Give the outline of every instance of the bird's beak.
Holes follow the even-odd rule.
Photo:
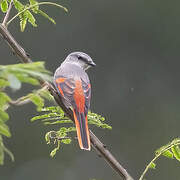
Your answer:
[[[91,62],[90,65],[94,67],[95,66],[97,65],[93,62]]]

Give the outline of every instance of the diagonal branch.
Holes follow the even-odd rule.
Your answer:
[[[3,21],[2,25],[6,27],[7,26],[7,22],[9,17],[12,6],[12,4],[13,0],[11,0],[11,3],[10,1],[9,6]]]
[[[133,180],[133,179],[123,167],[110,152],[100,140],[95,136],[91,130],[90,131],[90,137],[91,143],[94,149],[105,159],[115,172],[119,174],[119,176],[126,180]],[[0,33],[7,42],[12,49],[15,54],[19,56],[21,61],[24,63],[30,63],[33,61],[27,55],[25,51],[17,42],[5,27],[1,24],[0,25]],[[67,109],[62,102],[61,98],[57,93],[57,92],[51,84],[42,80],[41,81],[41,86],[47,86],[50,92],[59,106],[60,106],[70,119],[74,121],[74,119],[73,114],[71,109]]]
[[[31,59],[30,59],[25,51],[17,42],[12,36],[8,30],[7,31],[6,27],[1,24],[0,25],[0,33],[2,36],[4,38],[11,48],[14,54],[15,54],[20,58],[23,63],[28,63],[32,62]]]

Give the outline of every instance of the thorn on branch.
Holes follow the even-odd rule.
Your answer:
[[[107,145],[105,144],[102,145],[104,146],[102,147],[107,148]]]

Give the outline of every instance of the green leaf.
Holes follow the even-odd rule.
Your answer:
[[[176,138],[170,143],[174,145],[180,143],[180,138]]]
[[[9,119],[9,117],[8,113],[7,113],[4,111],[0,109],[0,119],[2,119],[4,123],[5,122]]]
[[[64,112],[62,110],[59,106],[52,106],[48,107],[45,107],[41,109],[42,113],[44,111],[48,111],[46,112],[51,111],[52,113],[56,113],[63,114],[62,117],[64,116]]]
[[[11,134],[7,125],[1,122],[0,123],[0,134],[4,135],[8,137],[12,136],[11,135]]]
[[[33,85],[39,85],[39,81],[36,79],[32,77],[30,77],[26,74],[19,73],[15,74],[16,76],[21,82],[26,83]]]
[[[65,133],[67,132],[67,128],[66,127],[62,127],[61,129],[60,127],[59,133]],[[59,134],[59,135],[60,135],[61,134]]]
[[[9,84],[10,88],[12,88],[14,90],[19,90],[21,87],[21,82],[16,78],[17,77],[12,74],[9,74],[8,77],[7,76],[10,86]]]
[[[56,113],[47,113],[49,114],[45,114],[33,117],[31,120],[32,122],[36,120],[43,120],[49,118],[51,118],[49,119],[50,121],[52,117],[53,118],[54,117],[58,117],[59,120],[60,116],[60,115]]]
[[[76,131],[76,128],[74,127],[69,127],[68,129],[67,127],[67,132],[71,132]]]
[[[36,6],[31,9],[34,13],[38,13],[39,7],[39,5]],[[35,0],[29,0],[31,6],[32,5],[38,4],[39,3]]]
[[[47,125],[51,125],[62,124],[69,123],[67,124],[72,123],[74,122],[71,120],[58,120],[60,121],[50,122],[46,122],[43,124]],[[55,120],[60,118],[51,118],[51,120]],[[47,121],[50,119],[46,119],[41,121],[45,122],[43,121]]]
[[[18,12],[22,11],[25,7],[24,5],[17,0],[13,0],[14,5],[15,7],[18,11]]]
[[[20,26],[21,32],[24,32],[25,28],[26,28],[27,20],[29,18],[25,17],[21,19],[20,22]]]
[[[57,141],[57,147],[51,151],[50,156],[53,157],[54,157],[56,153],[60,148],[60,141]]]
[[[8,9],[8,4],[7,0],[2,0],[1,3],[1,9],[3,13],[6,13]]]
[[[53,97],[47,89],[42,89],[44,90],[41,90],[39,94],[40,94],[40,96],[48,100],[49,101],[54,101],[54,98]]]
[[[110,129],[111,131],[112,127],[107,124],[100,122],[99,122],[96,120],[90,119],[92,120],[88,120],[88,123],[91,124],[96,125],[94,126],[100,127],[104,129]]]
[[[50,15],[48,15],[44,12],[40,10],[36,11],[39,13],[37,14],[40,14],[46,18],[54,24],[56,24],[55,20],[50,17],[48,16]]]
[[[38,112],[42,107],[43,109],[44,103],[44,99],[42,98],[38,95],[34,94],[30,94],[30,99],[37,107]]]
[[[154,169],[156,168],[156,164],[152,162],[151,161],[149,168]]]
[[[51,157],[54,157],[57,151],[56,147],[55,149],[52,150],[50,154]]]
[[[104,124],[105,118],[100,115],[99,115],[95,113],[93,113],[89,111],[88,114],[88,123],[91,124],[96,125],[94,126],[100,127],[106,129],[104,128],[108,129],[112,129],[113,128],[109,125],[105,123]]]
[[[42,79],[48,81],[52,81],[52,76],[50,76],[51,72],[45,69],[44,62],[40,61],[41,62],[37,62],[25,64],[21,64],[5,65],[6,66],[0,65],[0,69],[8,74],[10,73],[16,76],[17,74],[17,77],[20,76],[20,75],[25,77],[26,76],[37,79]]]
[[[36,70],[40,72],[45,72],[50,73],[50,72],[46,70],[44,64],[45,66],[45,62],[43,61],[39,61],[37,62],[30,63],[28,64],[24,64],[20,63],[18,64],[8,65],[9,67],[16,68],[26,69],[29,70],[27,69],[32,70]]]
[[[37,27],[37,24],[34,22],[36,21],[34,17],[28,9],[26,13],[27,13],[28,22],[30,22],[32,26]]]
[[[9,86],[9,82],[7,80],[1,79],[0,80],[0,89],[2,87],[3,88],[7,86]]]
[[[2,146],[0,144],[0,165],[3,165],[4,163],[4,151]],[[0,141],[0,143],[1,143],[1,142]]]
[[[76,131],[76,129],[77,128],[73,127],[65,128],[67,127],[63,127],[59,129],[60,130],[55,133],[57,133],[57,137],[62,138],[66,138],[67,137],[67,133]]]
[[[155,151],[155,155],[157,156],[162,153],[169,147],[171,143],[169,143],[161,147]]]
[[[49,75],[49,74],[39,71],[42,69],[36,70],[37,69],[30,70],[32,69],[25,69],[17,68],[17,71],[18,69],[20,73],[25,73],[29,75],[30,76],[35,77],[39,79],[47,80],[48,81],[52,81],[52,77],[50,76]]]
[[[166,150],[166,151],[162,153],[162,155],[168,158],[173,159],[173,154],[170,150]]]
[[[14,161],[14,157],[11,151],[9,150],[4,146],[2,137],[0,134],[0,165],[3,165],[4,163],[4,152],[6,152],[10,157],[12,161]]]
[[[41,120],[48,117],[48,115],[46,114],[44,115],[42,115],[36,116],[32,118],[31,117],[31,122],[38,120]]]
[[[50,144],[50,133],[52,132],[47,132],[45,135],[45,141],[48,143],[46,144]]]
[[[0,92],[0,104],[1,110],[5,104],[11,101],[10,97],[5,93],[4,92]]]
[[[176,145],[171,148],[171,149],[175,158],[179,161],[180,161],[180,149],[178,145]]]
[[[61,142],[65,144],[70,144],[71,143],[71,139],[62,139]]]

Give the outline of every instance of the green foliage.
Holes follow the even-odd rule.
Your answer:
[[[30,100],[37,108],[37,111],[41,111],[41,110],[44,106],[45,101],[43,100],[47,99],[49,101],[53,101],[53,97],[51,96],[49,92],[46,88],[45,86],[44,88],[42,88],[37,90],[33,90],[33,92],[21,97],[17,100],[15,101],[19,103],[19,104],[23,104],[25,102]]]
[[[40,61],[38,62],[36,62],[28,64],[22,64],[4,65],[0,65],[0,88],[3,88],[8,86],[13,89],[16,90],[20,89],[21,87],[21,83],[26,83],[34,85],[39,85],[39,83],[38,79],[40,80],[42,79],[47,81],[51,81],[52,79],[50,75],[51,73],[45,69],[44,64],[44,62]]]
[[[162,155],[171,159],[175,158],[175,159],[179,161],[180,159],[180,151],[179,146],[180,142],[180,138],[177,138],[175,139],[171,142],[164,146],[163,146],[157,150],[156,149],[155,155],[157,156]]]
[[[9,116],[6,111],[5,111],[8,106],[8,104],[11,100],[9,96],[5,93],[0,91],[0,136],[3,135],[7,137],[10,137],[11,135],[11,134],[7,125],[5,124],[6,122],[9,118]]]
[[[94,126],[100,127],[106,129],[112,129],[112,127],[105,123],[104,124],[105,118],[100,115],[99,115],[95,113],[93,113],[89,111],[88,114],[88,123],[91,124],[96,125]]]
[[[28,21],[33,27],[37,27],[36,20],[33,14],[36,14],[41,15],[50,21],[54,24],[56,24],[55,20],[50,17],[49,16],[48,14],[41,10],[40,10],[39,6],[44,4],[49,5],[51,5],[56,6],[63,9],[63,10],[67,12],[67,9],[64,7],[58,4],[50,2],[40,2],[40,3],[36,0],[29,0],[29,2],[25,4],[24,4],[18,0],[13,0],[13,2],[14,6],[17,11],[17,13],[8,23],[7,21],[7,25],[11,23],[16,17],[19,17],[20,23],[20,28],[22,32],[25,30]],[[10,3],[8,0],[1,0],[0,3],[1,7],[1,11],[4,13],[6,13],[9,5],[7,4]]]
[[[0,91],[0,107],[3,112],[6,108],[8,104],[9,101],[10,103],[11,99],[6,93]]]
[[[38,109],[41,109],[44,105],[44,99],[40,96],[34,93],[31,93],[30,95],[29,93],[29,97],[32,102],[36,105]]]
[[[152,162],[151,161],[149,168],[154,169],[156,168],[156,164]]]
[[[67,128],[63,127],[58,130],[60,131],[51,131],[47,132],[45,136],[45,139],[48,145],[49,144],[50,144],[52,140],[54,144],[57,144],[57,146],[51,151],[50,156],[53,157],[55,156],[56,152],[60,149],[60,145],[61,143],[66,144],[70,144],[71,142],[71,137],[67,137],[67,134],[71,132],[75,131],[77,130],[73,127]]]
[[[0,134],[6,136],[7,137],[11,137],[11,134],[8,127],[4,122],[0,122]]]
[[[9,118],[9,116],[7,112],[8,107],[12,104],[18,105],[22,104],[27,101],[32,101],[37,107],[37,109],[41,109],[44,105],[44,98],[49,100],[53,98],[51,96],[47,91],[46,87],[36,90],[30,93],[25,96],[21,97],[15,101],[14,101],[7,95],[6,90],[8,88],[12,89],[13,91],[21,89],[22,83],[27,83],[33,85],[39,85],[39,81],[37,80],[45,79],[43,80],[51,81],[51,79],[50,72],[46,70],[44,66],[44,62],[36,62],[34,63],[26,64],[4,65],[0,65],[0,165],[4,164],[3,163],[4,157],[4,152],[8,153],[11,157],[12,161],[14,159],[12,153],[4,146],[3,141],[3,136],[10,137],[11,137],[11,134],[9,128],[6,123]]]
[[[170,150],[166,150],[166,151],[162,153],[162,155],[168,158],[173,159],[173,155],[174,156],[172,152]]]
[[[4,163],[4,154],[7,153],[10,157],[12,161],[14,161],[14,157],[12,153],[10,153],[12,152],[8,150],[5,146],[3,142],[2,136],[0,134],[0,165],[3,165]]]
[[[28,21],[33,27],[37,27],[37,25],[35,21],[36,21],[34,17],[30,11],[28,10],[24,11],[23,13],[19,14],[20,24],[21,31],[23,32],[25,29],[27,22]],[[20,12],[22,11],[30,5],[24,5],[20,2],[18,0],[14,0],[14,5],[17,11]]]
[[[171,149],[174,156],[179,162],[180,160],[180,147],[177,145],[176,145],[171,148]]]
[[[165,145],[161,147],[155,151],[155,156],[152,160],[146,167],[139,180],[143,180],[143,178],[148,170],[148,169],[153,168],[151,169],[155,169],[156,166],[155,161],[161,156],[163,156],[171,159],[175,159],[179,161],[180,161],[180,147],[179,149],[180,143],[180,138],[177,138],[175,139],[166,145]]]
[[[72,120],[71,120],[66,116],[65,115],[62,109],[58,106],[53,106],[49,107],[45,107],[40,110],[42,112],[49,112],[47,113],[33,117],[31,120],[31,121],[40,120],[46,125],[60,124],[65,123],[73,123]],[[99,127],[107,129],[112,129],[112,127],[105,123],[104,124],[105,118],[100,115],[93,113],[89,111],[88,114],[88,123],[96,126]]]
[[[8,9],[8,1],[6,0],[2,0],[0,1],[1,5],[1,11],[4,13],[6,13]]]
[[[60,145],[61,143],[66,144],[70,144],[72,140],[72,137],[68,135],[72,134],[71,133],[76,131],[76,129],[73,122],[65,115],[62,109],[58,106],[53,106],[49,107],[45,107],[40,110],[43,114],[36,116],[31,119],[32,122],[37,120],[41,120],[45,125],[52,125],[61,124],[62,127],[57,131],[51,131],[47,133],[46,132],[45,139],[48,145],[53,139],[54,144],[57,143],[57,147],[55,149],[54,148],[50,154],[53,157],[56,153],[58,149],[59,151]],[[112,127],[105,123],[105,118],[100,115],[93,113],[89,111],[88,114],[88,123],[95,126],[107,129],[112,129]],[[66,127],[69,126],[71,127]]]

